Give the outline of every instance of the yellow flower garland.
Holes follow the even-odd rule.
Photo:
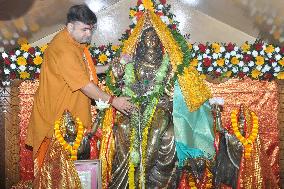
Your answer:
[[[245,158],[249,158],[251,154],[252,146],[253,143],[256,139],[258,134],[259,126],[258,122],[258,118],[254,112],[251,112],[252,119],[253,123],[253,128],[252,126],[251,134],[247,137],[245,138],[240,132],[238,126],[238,120],[237,116],[238,112],[239,111],[236,110],[232,111],[231,116],[232,129],[233,129],[235,135],[239,141],[243,144],[245,152]]]
[[[76,138],[74,143],[73,146],[66,142],[62,135],[61,131],[60,130],[60,122],[59,120],[55,122],[54,131],[55,129],[55,136],[56,138],[64,148],[66,150],[70,152],[71,158],[73,160],[77,160],[77,155],[78,149],[80,145],[81,141],[83,137],[83,132],[84,128],[82,122],[78,119],[80,118],[76,118],[76,122],[78,126],[78,130]]]

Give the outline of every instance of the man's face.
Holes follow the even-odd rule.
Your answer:
[[[72,37],[78,42],[81,43],[90,43],[91,41],[93,32],[95,28],[95,25],[88,25],[78,21],[74,21],[76,22],[69,23],[67,24],[67,28]]]

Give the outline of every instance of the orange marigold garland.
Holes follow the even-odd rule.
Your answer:
[[[252,120],[253,124],[252,126],[251,133],[246,136],[248,137],[245,137],[240,133],[238,125],[238,112],[239,111],[236,110],[232,111],[231,116],[231,118],[232,128],[234,132],[234,133],[237,138],[243,145],[244,146],[245,158],[249,158],[251,154],[252,148],[252,144],[253,144],[257,137],[259,128],[258,119],[257,115],[253,112],[251,112]]]
[[[79,118],[76,118],[76,122],[78,126],[78,130],[77,135],[75,141],[73,145],[71,145],[67,142],[65,140],[60,130],[60,122],[58,119],[55,123],[54,129],[55,131],[55,136],[56,138],[59,142],[64,148],[66,150],[70,152],[71,158],[73,160],[77,160],[77,155],[78,149],[80,145],[81,141],[83,137],[84,129],[83,125]]]

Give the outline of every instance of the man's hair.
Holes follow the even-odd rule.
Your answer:
[[[75,5],[71,7],[70,8],[67,14],[67,24],[71,22],[78,21],[83,22],[83,23],[88,25],[92,25],[97,23],[97,18],[95,14],[95,13],[92,12],[86,4],[78,4],[80,5]]]

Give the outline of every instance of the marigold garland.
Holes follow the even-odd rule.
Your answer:
[[[83,137],[84,128],[82,123],[79,118],[76,118],[76,122],[78,126],[77,136],[76,137],[75,141],[73,145],[71,145],[67,142],[65,140],[62,135],[62,134],[60,130],[60,120],[57,120],[55,123],[54,129],[55,131],[55,136],[56,138],[59,142],[64,148],[66,150],[70,152],[71,158],[73,160],[77,160],[77,155],[78,149],[80,145],[81,141]]]
[[[239,111],[236,110],[232,111],[231,116],[232,129],[233,129],[235,135],[239,141],[243,144],[245,152],[245,158],[249,158],[251,154],[252,149],[252,145],[255,140],[256,140],[258,133],[259,126],[258,122],[258,118],[256,114],[253,112],[251,112],[252,120],[252,124],[253,126],[249,135],[246,135],[249,137],[244,137],[240,132],[238,126],[238,117],[237,119],[238,112]]]

